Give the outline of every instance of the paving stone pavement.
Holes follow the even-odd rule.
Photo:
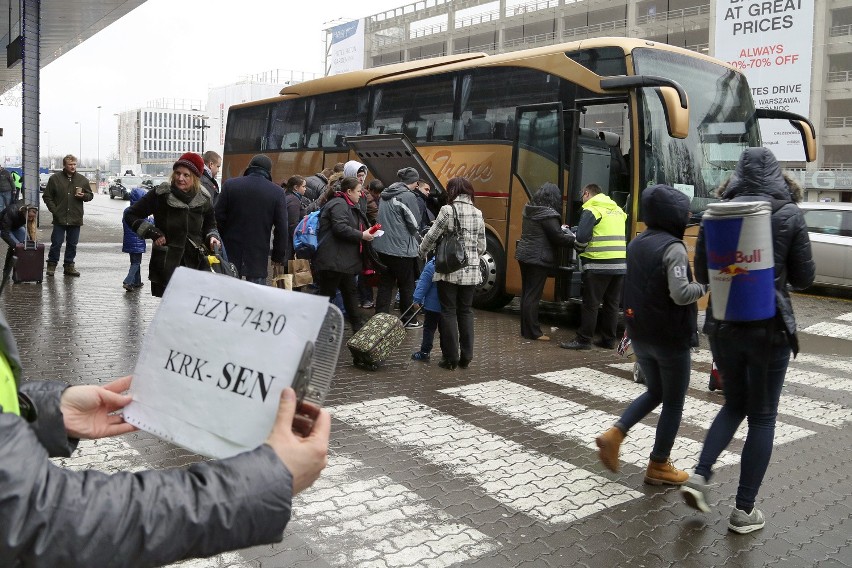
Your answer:
[[[776,448],[757,504],[767,516],[766,529],[745,536],[727,532],[727,520],[736,487],[743,434],[735,438],[715,479],[711,514],[700,514],[686,507],[675,489],[643,485],[644,465],[657,417],[653,414],[629,435],[619,474],[609,473],[598,462],[593,439],[619,415],[635,392],[630,363],[610,351],[568,352],[548,343],[519,339],[517,305],[498,312],[476,312],[476,354],[470,369],[451,372],[408,358],[419,346],[420,330],[409,331],[404,345],[378,373],[356,369],[344,352],[328,403],[334,417],[329,466],[316,485],[295,499],[293,518],[280,543],[177,564],[186,567],[232,567],[468,566],[493,567],[621,566],[852,567],[852,433],[852,343],[845,338],[852,329],[852,303],[846,298],[796,294],[794,300],[802,336],[802,355],[791,364],[780,411]],[[0,302],[17,337],[28,379],[54,378],[73,383],[104,382],[131,372],[146,328],[159,303],[147,290],[127,294],[120,285],[128,266],[127,255],[120,252],[120,213],[127,204],[99,195],[88,205],[77,261],[82,277],[47,277],[42,284],[10,285]],[[75,456],[57,462],[74,469],[129,470],[186,466],[202,458],[141,431],[124,437],[83,443]],[[711,361],[705,344],[693,358],[693,373],[675,464],[692,468],[707,427],[724,398],[705,389]],[[572,338],[573,318],[554,311],[543,318],[556,340]],[[43,224],[40,238],[49,242],[50,224]]]

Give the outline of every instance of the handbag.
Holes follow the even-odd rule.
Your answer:
[[[436,272],[443,274],[447,274],[455,272],[468,265],[468,261],[461,229],[458,218],[457,212],[454,205],[451,205],[453,213],[453,220],[452,225],[448,225],[436,248],[435,268]]]
[[[295,258],[288,261],[288,272],[292,277],[292,287],[297,288],[308,285],[313,283],[310,261],[306,259]]]
[[[239,279],[240,277],[239,273],[234,264],[227,259],[227,256],[222,246],[214,248],[213,253],[207,256],[208,263],[212,272],[214,273],[221,274]]]

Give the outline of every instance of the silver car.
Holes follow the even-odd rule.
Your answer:
[[[852,203],[830,202],[804,202],[799,204],[803,212],[808,227],[816,269],[815,285],[852,288]]]

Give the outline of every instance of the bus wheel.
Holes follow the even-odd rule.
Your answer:
[[[505,254],[497,238],[490,233],[486,233],[486,251],[480,258],[480,270],[482,274],[482,282],[476,289],[473,304],[477,308],[497,310],[503,307],[511,301],[514,296],[505,294],[504,289],[505,284],[506,264]]]

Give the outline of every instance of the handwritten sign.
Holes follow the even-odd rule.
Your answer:
[[[327,298],[286,291],[185,268],[177,268],[156,314],[148,329],[135,370],[131,393],[133,401],[124,411],[125,421],[199,454],[218,458],[230,456],[255,447],[265,441],[275,419],[281,390],[291,385],[307,342],[316,340],[329,305]]]

